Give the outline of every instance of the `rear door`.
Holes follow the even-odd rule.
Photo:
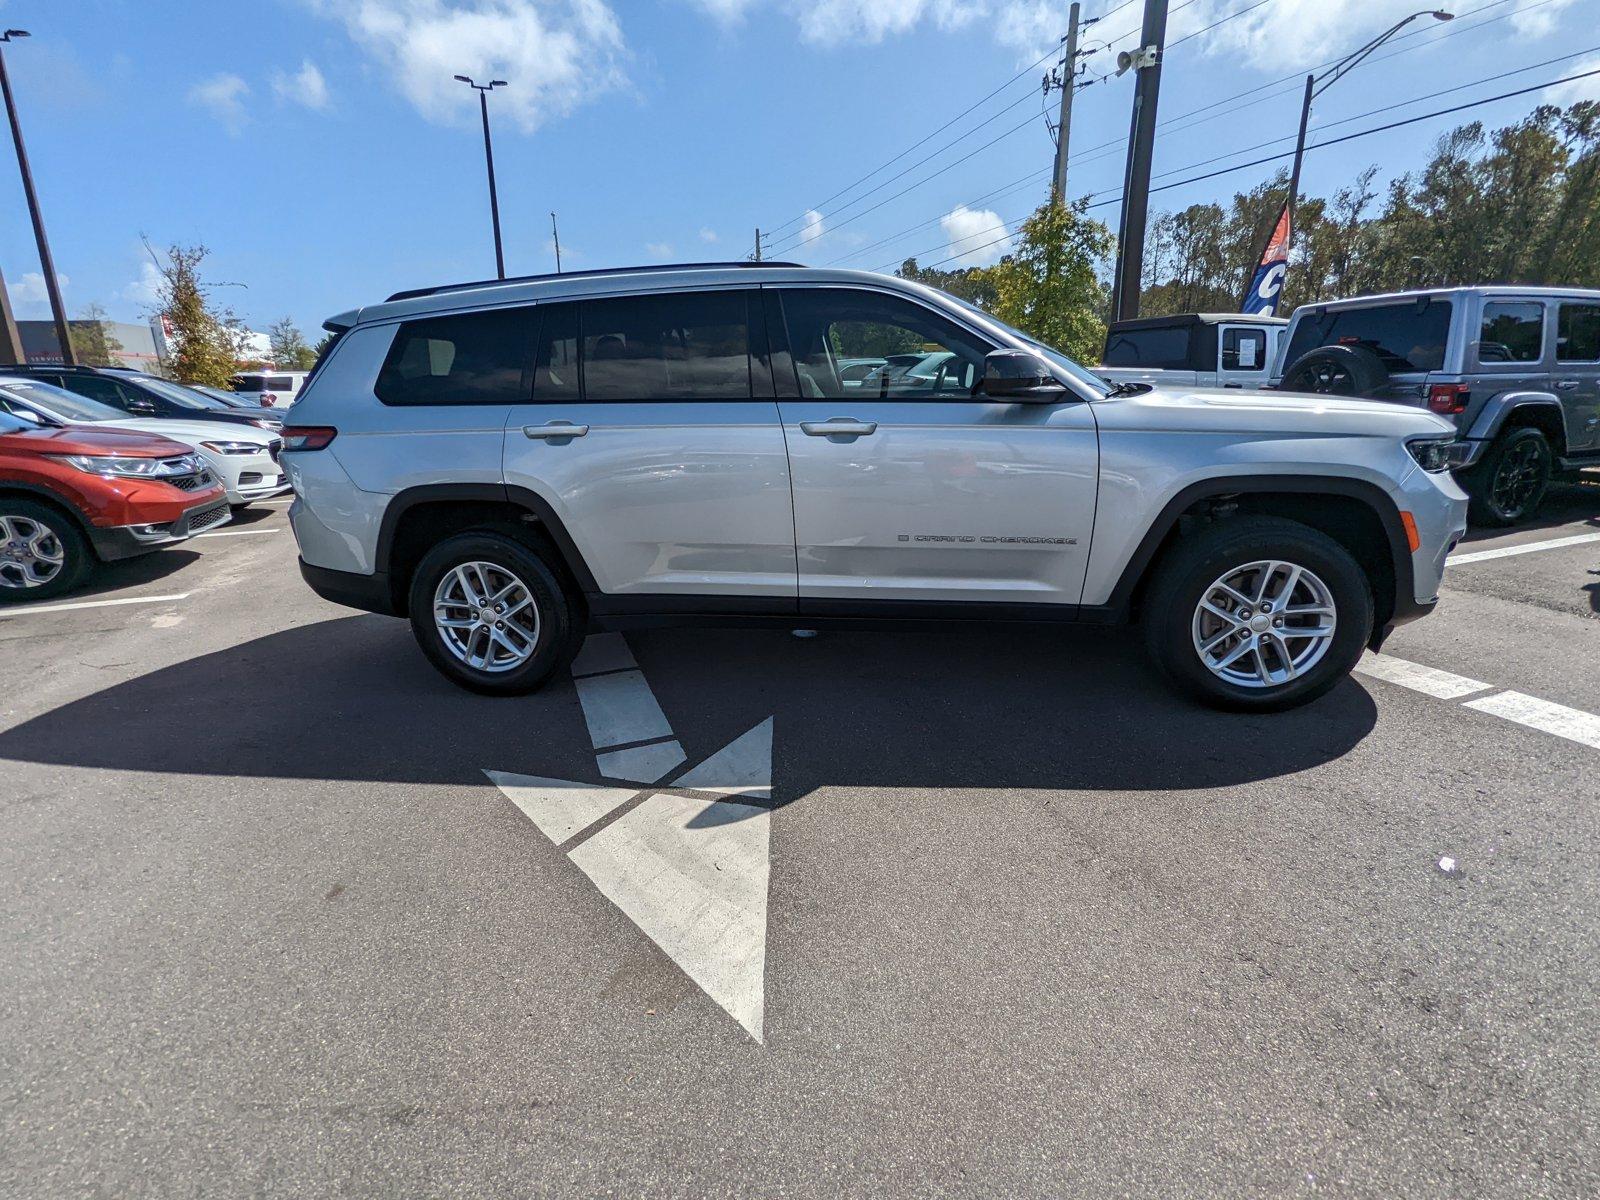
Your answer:
[[[773,365],[790,457],[802,612],[864,612],[872,601],[1004,602],[1072,606],[1080,602],[1094,513],[1098,463],[1098,439],[1088,403],[1044,405],[993,402],[974,390],[992,343],[983,335],[914,300],[869,288],[797,286],[769,293],[769,327],[787,329]],[[887,355],[919,351],[936,371],[881,376],[876,389],[845,389],[836,369],[839,358]]]
[[[1258,389],[1267,382],[1269,362],[1268,332],[1260,326],[1246,325],[1222,325],[1219,330],[1218,355],[1218,384],[1224,387]]]
[[[504,468],[507,484],[536,492],[556,510],[603,592],[620,598],[614,606],[644,611],[703,606],[695,597],[741,597],[740,606],[794,611],[796,578],[788,461],[776,405],[757,288],[646,294],[542,305],[531,400],[513,407],[504,432]]]

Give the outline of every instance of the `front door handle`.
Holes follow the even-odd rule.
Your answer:
[[[877,422],[862,422],[849,418],[839,417],[820,422],[801,422],[800,428],[806,435],[816,437],[845,436],[856,437],[872,435],[877,429]]]
[[[1566,380],[1559,380],[1555,381],[1555,387],[1560,390],[1573,390],[1579,387],[1580,381],[1575,379],[1568,379]]]
[[[525,426],[521,429],[525,437],[532,439],[553,439],[583,437],[589,432],[589,426],[585,424],[577,424],[560,420],[550,422],[542,426]]]

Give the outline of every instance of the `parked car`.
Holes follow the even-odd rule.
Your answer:
[[[1534,516],[1553,474],[1600,464],[1600,290],[1486,286],[1404,292],[1303,306],[1295,311],[1274,381],[1287,390],[1367,397],[1425,409],[1452,419],[1464,441],[1458,477],[1471,498],[1472,520],[1487,525],[1512,525]]]
[[[1109,385],[1056,351],[955,298],[904,279],[852,271],[731,264],[545,276],[400,293],[326,323],[338,339],[297,400],[281,454],[297,497],[290,511],[305,578],[319,594],[350,606],[409,618],[423,652],[445,675],[469,689],[506,694],[536,689],[569,659],[587,628],[667,621],[787,623],[909,618],[1140,623],[1153,658],[1183,689],[1211,704],[1249,710],[1285,709],[1328,691],[1394,627],[1433,609],[1446,554],[1465,530],[1465,498],[1446,472],[1454,431],[1442,417],[1382,403],[1250,392]],[[933,387],[878,397],[842,386],[837,358],[862,355],[864,333],[885,329],[958,358]]]
[[[275,371],[243,372],[232,377],[230,385],[236,395],[247,398],[264,407],[285,408],[292,404],[302,388],[308,372],[295,370]]]
[[[1110,382],[1143,382],[1168,386],[1195,386],[1255,389],[1265,386],[1288,325],[1288,319],[1237,313],[1193,313],[1112,322],[1108,329],[1102,365],[1095,372]]]
[[[227,522],[231,514],[223,488],[202,460],[171,439],[137,431],[81,426],[42,428],[0,411],[0,602],[48,599],[81,583],[97,564],[149,552]]]
[[[14,375],[36,379],[118,408],[132,416],[190,420],[203,419],[250,425],[274,431],[282,427],[282,415],[258,409],[240,409],[176,383],[133,370],[121,368],[29,364],[25,366],[0,366],[0,379]]]
[[[181,443],[204,459],[224,487],[230,504],[236,507],[284,493],[290,489],[277,458],[282,438],[266,430],[208,420],[186,420],[130,417],[123,411],[46,383],[27,378],[0,376],[0,409],[41,426],[101,425],[163,435]]]
[[[255,399],[240,395],[226,389],[192,383],[183,385],[191,390],[199,392],[221,402],[231,408],[255,409],[262,407]]]

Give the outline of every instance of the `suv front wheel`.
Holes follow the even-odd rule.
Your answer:
[[[536,690],[569,661],[583,633],[576,626],[574,607],[558,576],[532,545],[494,531],[476,531],[453,536],[434,546],[420,561],[411,581],[408,608],[413,630],[423,652],[442,674],[463,687],[488,694],[522,694]]]
[[[1371,591],[1364,571],[1344,547],[1319,531],[1293,521],[1261,517],[1238,517],[1214,524],[1176,544],[1160,565],[1142,609],[1146,646],[1159,667],[1182,689],[1210,706],[1241,711],[1277,711],[1302,705],[1326,693],[1352,669],[1369,639],[1374,618]]]

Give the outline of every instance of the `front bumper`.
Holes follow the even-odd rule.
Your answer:
[[[103,561],[113,561],[143,554],[187,539],[199,533],[227,523],[232,518],[227,498],[202,503],[184,511],[178,519],[168,523],[137,524],[107,527],[90,527],[88,531],[96,556]]]
[[[317,595],[334,603],[364,611],[393,616],[398,614],[392,598],[389,578],[386,573],[362,574],[335,570],[310,565],[301,557],[299,567],[303,578]]]

